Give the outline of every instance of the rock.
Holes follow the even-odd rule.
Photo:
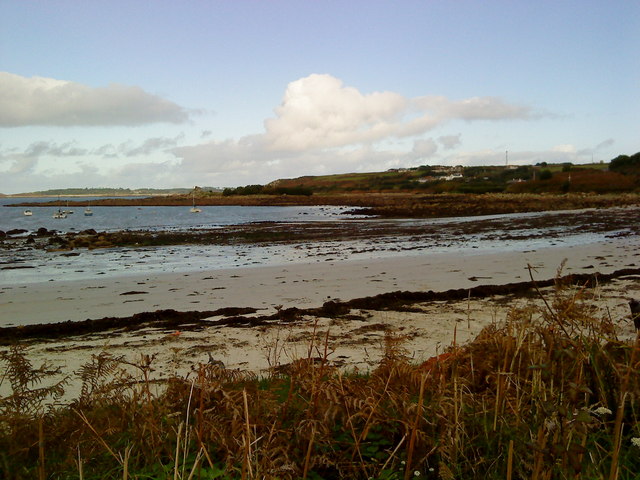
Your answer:
[[[19,235],[25,233],[29,232],[28,231],[24,229],[10,229],[12,230],[8,230],[6,233],[7,236]]]
[[[66,246],[68,242],[67,241],[65,238],[60,237],[56,235],[57,236],[53,236],[50,238],[48,243],[51,245],[58,244],[56,245]]]
[[[6,237],[6,233],[5,232],[0,230],[0,238],[4,238]]]
[[[55,232],[53,231],[49,231],[45,228],[44,227],[40,227],[36,232],[37,236],[41,237],[53,234]]]
[[[92,229],[87,229],[80,232],[81,235],[95,235],[97,234],[96,230]]]
[[[35,243],[35,239],[32,234],[27,237],[26,244],[33,244]]]

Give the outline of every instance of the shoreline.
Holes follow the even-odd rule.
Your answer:
[[[329,258],[313,263],[293,263],[277,265],[240,267],[228,269],[208,269],[176,273],[133,274],[87,280],[53,281],[0,287],[1,318],[3,326],[10,326],[128,316],[138,313],[169,309],[181,311],[212,311],[232,307],[251,307],[263,314],[271,314],[281,308],[317,308],[329,300],[348,300],[397,291],[443,291],[486,284],[500,285],[529,280],[528,264],[532,266],[535,280],[546,280],[555,277],[558,269],[566,261],[562,274],[594,273],[609,274],[617,270],[640,266],[640,237],[632,236],[570,247],[558,246],[505,252],[482,251],[465,254],[443,253],[355,260],[334,260]]]
[[[339,303],[329,302],[324,308],[295,311],[277,310],[272,319],[265,321],[264,313],[254,318],[250,311],[210,312],[218,315],[198,322],[186,317],[186,323],[175,322],[176,312],[164,312],[170,321],[163,321],[152,313],[147,316],[147,322],[133,328],[122,324],[105,330],[42,338],[15,339],[13,344],[25,348],[25,355],[36,368],[41,365],[57,373],[46,380],[48,385],[66,379],[65,395],[58,400],[63,404],[74,401],[79,395],[83,368],[95,361],[97,356],[114,359],[122,368],[135,374],[139,365],[148,365],[151,382],[159,393],[170,378],[193,379],[201,365],[213,363],[230,371],[262,377],[285,372],[298,360],[325,353],[330,366],[349,372],[368,373],[381,364],[388,336],[395,339],[411,361],[420,364],[448,351],[453,344],[460,346],[475,339],[485,327],[502,325],[513,310],[524,309],[536,317],[544,315],[545,303],[533,288],[523,292],[517,284],[511,291],[491,292],[489,296],[463,298],[459,292],[429,295],[404,292],[399,300],[391,293],[375,298]],[[608,279],[604,282],[580,280],[579,285],[566,285],[560,292],[548,284],[554,281],[540,281],[540,292],[551,304],[557,296],[569,296],[586,305],[593,317],[613,319],[616,337],[623,342],[635,339],[635,330],[629,317],[628,295],[640,298],[640,269],[635,268],[630,274]],[[0,395],[7,395],[9,386],[0,384]],[[12,348],[5,344],[0,351]],[[477,285],[479,291],[488,288]]]
[[[14,338],[15,344],[25,347],[33,365],[46,364],[59,372],[51,381],[70,377],[64,401],[72,400],[80,388],[79,373],[97,355],[104,353],[132,365],[149,358],[153,363],[153,378],[159,389],[171,375],[186,378],[196,373],[199,364],[222,361],[226,367],[261,375],[307,356],[312,342],[317,346],[327,339],[331,365],[351,371],[368,371],[381,361],[386,335],[401,336],[403,347],[414,361],[422,362],[445,351],[454,341],[459,345],[474,339],[486,325],[503,323],[511,310],[536,307],[539,315],[544,305],[534,291],[496,289],[487,297],[428,295],[453,289],[491,290],[487,285],[521,284],[530,281],[529,264],[534,278],[540,285],[552,283],[562,265],[562,275],[607,275],[626,269],[630,274],[584,289],[569,287],[572,293],[592,300],[599,315],[614,318],[620,338],[632,339],[635,331],[629,319],[628,296],[640,298],[640,236],[611,238],[604,242],[568,247],[559,246],[505,253],[480,251],[464,256],[449,254],[410,256],[390,258],[200,271],[183,274],[137,275],[70,282],[44,282],[0,289],[1,318],[29,324],[121,317],[125,320],[98,331],[70,331],[48,338]],[[141,323],[127,325],[127,317],[140,315]],[[553,287],[542,288],[543,295],[553,299]],[[405,301],[396,302],[393,292],[404,292]],[[204,313],[200,317],[179,312]],[[7,385],[2,385],[0,395],[6,394]],[[5,342],[0,351],[11,348]]]
[[[157,310],[153,312],[140,312],[128,317],[106,317],[94,319],[23,325],[11,327],[0,327],[0,346],[10,345],[19,340],[34,341],[46,341],[72,336],[78,336],[122,329],[131,332],[147,328],[163,330],[169,329],[198,330],[209,327],[260,327],[298,320],[306,316],[316,317],[337,318],[354,309],[392,311],[405,309],[414,304],[423,303],[475,301],[490,300],[497,297],[530,298],[541,289],[548,290],[553,287],[597,288],[600,284],[640,280],[640,268],[627,268],[607,274],[597,272],[570,274],[548,279],[533,280],[496,285],[485,284],[467,288],[450,289],[443,291],[396,291],[346,300],[328,300],[319,307],[301,308],[295,306],[285,308],[278,306],[275,313],[262,313],[254,307],[224,307],[214,311],[178,311],[171,309]]]

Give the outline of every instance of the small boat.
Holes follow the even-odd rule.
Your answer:
[[[201,209],[196,206],[195,201],[195,194],[193,194],[193,205],[191,209],[190,210],[191,213],[201,213],[202,211]]]
[[[23,215],[26,216],[32,216],[33,214],[33,212],[29,209],[25,210],[24,209]]]
[[[64,211],[60,209],[60,206],[57,211],[57,212],[54,213],[52,217],[55,219],[63,219],[67,218],[67,213]],[[60,196],[58,196],[58,204],[60,204]]]
[[[74,210],[68,210],[69,206],[69,202],[67,200],[66,207],[67,205],[67,210],[64,210],[63,213],[65,213],[67,215],[75,213],[72,211]]]
[[[93,214],[93,213],[89,205],[85,208],[84,213],[84,215],[87,216],[92,216]]]

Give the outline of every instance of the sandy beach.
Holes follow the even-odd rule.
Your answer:
[[[291,307],[306,309],[320,306],[328,300],[348,300],[397,291],[425,292],[524,282],[530,280],[529,265],[535,280],[553,279],[562,264],[564,274],[605,274],[640,266],[640,238],[629,236],[570,248],[559,246],[513,252],[481,251],[467,255],[440,254],[353,261],[330,261],[158,275],[131,276],[70,282],[47,282],[3,288],[0,297],[3,320],[19,325],[130,316],[137,313],[168,309],[183,311],[212,311],[227,307],[254,307],[256,316],[264,316]],[[377,364],[382,355],[385,332],[393,332],[404,337],[404,346],[415,361],[423,361],[443,351],[453,340],[462,343],[472,338],[486,325],[504,320],[510,309],[539,301],[529,298],[491,297],[478,299],[419,303],[408,309],[392,310],[355,310],[335,318],[303,316],[292,321],[276,322],[251,328],[244,326],[215,326],[177,331],[149,326],[132,332],[122,329],[54,339],[25,341],[35,362],[46,359],[64,375],[71,375],[101,351],[135,362],[143,354],[153,357],[157,378],[175,374],[187,376],[198,363],[205,363],[212,358],[222,361],[228,367],[263,373],[270,367],[286,364],[297,358],[320,354],[321,344],[328,339],[330,361],[344,368],[366,370]],[[640,277],[631,274],[591,289],[587,295],[601,311],[615,319],[623,337],[630,337],[634,330],[628,319],[628,298],[640,297]]]
[[[637,237],[622,237],[596,243],[569,247],[558,246],[511,252],[485,251],[469,254],[430,254],[365,260],[315,261],[311,263],[292,263],[276,266],[265,266],[166,274],[126,275],[108,278],[95,277],[91,280],[46,282],[0,287],[0,306],[3,326],[96,319],[109,316],[122,317],[138,313],[165,309],[211,311],[229,307],[254,307],[264,314],[272,313],[278,307],[318,307],[328,300],[347,300],[394,291],[441,291],[457,288],[468,288],[480,285],[499,285],[530,280],[528,266],[532,266],[534,278],[540,280],[552,279],[565,259],[564,273],[607,273],[640,265],[640,242]]]

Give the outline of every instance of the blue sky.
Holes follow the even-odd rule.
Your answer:
[[[34,1],[0,0],[0,193],[12,193],[52,188],[105,186],[116,187],[233,186],[268,182],[278,178],[429,165],[504,164],[506,150],[511,163],[608,161],[618,155],[640,151],[640,3],[636,1],[326,1]]]

